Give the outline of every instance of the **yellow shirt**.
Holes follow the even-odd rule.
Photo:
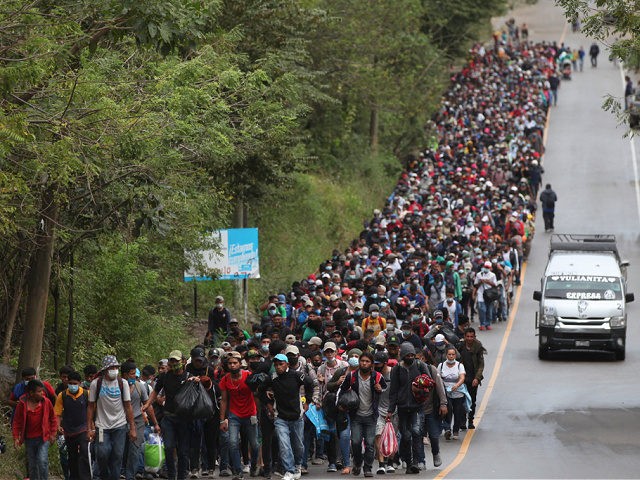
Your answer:
[[[375,337],[382,331],[386,329],[386,319],[380,316],[374,319],[370,315],[363,320],[362,326],[363,334],[369,329],[373,329],[373,336]]]
[[[54,408],[54,412],[56,416],[61,416],[64,410],[63,403],[63,397],[62,399],[63,391],[57,396]],[[77,394],[71,394],[67,389],[67,395],[75,400],[79,398],[84,393],[84,389],[80,386]]]

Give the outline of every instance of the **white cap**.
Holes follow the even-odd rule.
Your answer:
[[[297,346],[293,345],[289,345],[285,350],[285,355],[289,354],[290,353],[294,354],[299,355],[299,350]]]
[[[440,343],[445,341],[445,338],[443,334],[437,334],[434,339],[435,343]]]

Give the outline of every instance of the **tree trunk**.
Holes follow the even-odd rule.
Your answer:
[[[32,257],[28,280],[28,289],[22,343],[20,352],[18,372],[27,367],[39,368],[41,360],[44,330],[49,291],[53,249],[54,245],[55,227],[58,213],[54,198],[54,188],[49,188],[43,196],[43,202],[42,217],[36,237],[36,245]]]
[[[70,275],[68,289],[68,306],[69,310],[68,317],[68,326],[67,337],[66,352],[65,365],[72,365],[74,336],[75,332],[74,323],[74,277],[75,273],[74,268],[74,257],[73,250],[71,250],[69,255]]]
[[[376,155],[378,152],[378,146],[379,142],[378,133],[379,128],[378,107],[374,106],[371,110],[370,115],[370,147],[373,154]]]
[[[24,286],[24,281],[26,273],[26,268],[20,272],[11,305],[7,314],[5,334],[2,350],[2,362],[8,364],[11,358],[11,353],[12,337],[22,298]]]
[[[60,295],[59,282],[57,280],[52,293],[54,305],[54,319],[53,351],[53,361],[54,371],[58,371],[58,356],[59,322],[59,305]]]

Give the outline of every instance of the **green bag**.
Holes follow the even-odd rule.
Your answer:
[[[164,445],[160,436],[156,434],[152,434],[150,437],[149,442],[145,443],[144,450],[144,457],[145,471],[148,473],[158,473],[161,469],[165,461],[165,456]]]

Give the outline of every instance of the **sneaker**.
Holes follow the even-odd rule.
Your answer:
[[[435,467],[437,467],[441,466],[442,462],[441,458],[439,454],[434,454],[433,457],[433,463]]]
[[[376,473],[378,475],[386,474],[385,466],[381,464],[380,465],[377,470]]]
[[[232,480],[244,480],[244,476],[243,473],[237,473],[239,474],[235,474],[232,478]]]
[[[451,436],[452,434],[450,430],[447,430],[445,433],[445,439],[447,440],[451,440]]]
[[[470,429],[471,430],[476,428],[473,422],[471,420],[468,424],[468,429]]]
[[[302,476],[303,475],[307,475],[309,472],[307,468],[303,467],[302,466],[299,470]]]
[[[425,462],[420,462],[419,464],[418,462],[418,467],[421,471],[426,469],[426,465]]]
[[[250,473],[250,468],[251,468],[250,464],[247,464],[243,466],[243,473]]]
[[[482,331],[486,330],[485,326],[481,325],[480,327],[479,325],[479,330]]]
[[[226,469],[221,470],[219,476],[222,477],[227,477],[231,476],[231,472],[228,468],[224,468]]]
[[[452,436],[452,440],[458,440],[459,438],[458,432],[454,432]]]
[[[460,428],[462,430],[467,430],[467,426],[465,425],[461,425]]]
[[[255,477],[259,476],[260,471],[259,467],[255,466],[257,467],[251,468],[250,475],[250,477]]]
[[[209,477],[210,473],[209,470],[202,470],[201,475],[201,477]]]
[[[335,464],[329,464],[327,470],[328,474],[329,473],[337,472],[337,468]]]
[[[294,473],[290,472],[286,472],[283,476],[283,480],[296,480],[295,477]]]
[[[361,467],[354,466],[353,468],[352,466],[351,474],[355,476],[359,476],[361,472]]]
[[[387,465],[385,469],[386,471],[386,473],[395,473],[395,467],[394,469],[393,465],[389,464],[390,465]]]
[[[486,328],[486,330],[492,330],[492,327],[489,325],[487,325]]]
[[[190,474],[189,478],[194,479],[195,479],[199,478],[199,474],[198,470],[192,470]]]
[[[298,480],[300,479],[302,474],[302,470],[301,467],[296,467],[294,472],[293,475],[294,480]]]
[[[311,465],[320,465],[324,464],[324,460],[320,458],[314,458],[311,463],[313,464]]]
[[[365,470],[364,473],[364,477],[365,477],[369,478],[374,476],[372,472],[369,470]]]

